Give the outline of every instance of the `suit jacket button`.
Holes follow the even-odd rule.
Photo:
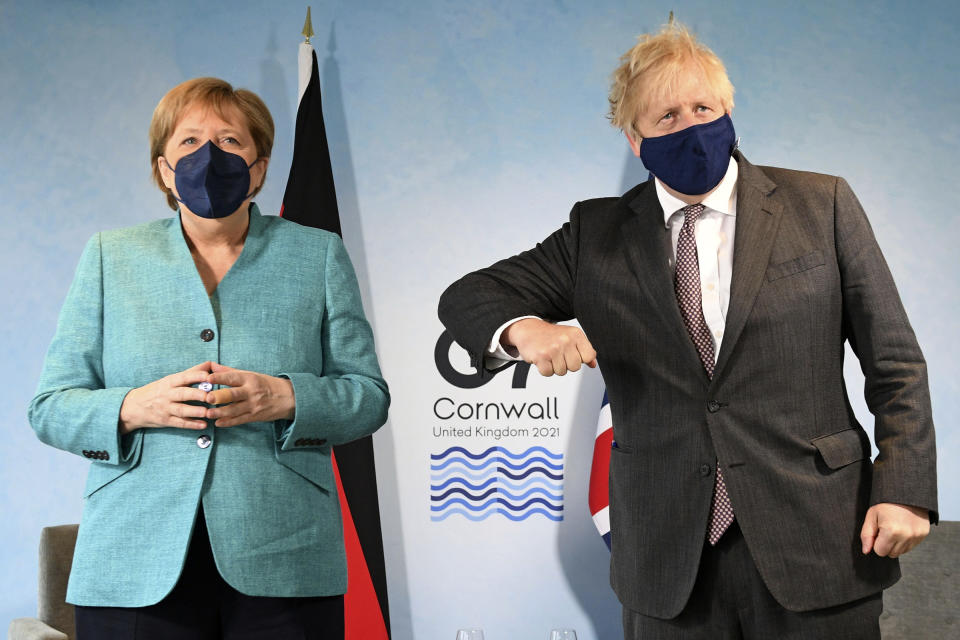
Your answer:
[[[720,403],[714,400],[708,402],[707,407],[708,411],[712,413],[716,413],[721,407]]]
[[[211,445],[212,441],[209,435],[204,434],[198,438],[196,442],[198,447],[202,449],[206,449]]]
[[[702,464],[699,470],[701,475],[705,477],[710,475],[712,470],[711,466],[707,464]]]
[[[205,342],[209,342],[213,340],[215,336],[214,331],[208,328],[201,331],[200,336],[201,340]]]

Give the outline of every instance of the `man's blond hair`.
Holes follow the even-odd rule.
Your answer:
[[[644,34],[638,37],[638,43],[621,57],[621,64],[614,72],[609,98],[610,107],[609,118],[613,125],[621,129],[635,140],[641,139],[637,124],[638,116],[646,110],[650,103],[675,92],[681,75],[691,69],[699,70],[710,89],[720,101],[725,111],[732,111],[734,90],[721,60],[683,25],[673,20],[655,34]]]

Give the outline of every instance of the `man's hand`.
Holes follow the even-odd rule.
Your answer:
[[[516,322],[507,327],[501,335],[501,345],[515,347],[525,362],[535,365],[542,376],[558,375],[562,376],[568,371],[578,371],[583,363],[592,368],[597,367],[596,352],[582,330],[577,327],[556,325],[536,318],[527,318]]]
[[[906,505],[887,503],[880,503],[868,509],[861,532],[862,551],[865,555],[872,550],[879,556],[896,558],[909,551],[918,544],[928,535],[930,527],[928,510]]]
[[[229,427],[250,422],[271,421],[279,419],[293,420],[295,412],[295,397],[292,384],[289,379],[270,376],[255,372],[236,369],[212,362],[211,367],[213,373],[207,378],[210,383],[227,387],[207,393],[205,399],[208,404],[221,405],[206,410],[205,418],[214,419],[216,427]]]

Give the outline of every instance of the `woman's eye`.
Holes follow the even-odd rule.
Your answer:
[[[196,143],[196,138],[192,136],[191,136],[184,139],[181,144],[191,145]]]
[[[239,144],[238,140],[236,138],[227,136],[229,137],[221,138],[221,142],[225,144],[230,144],[234,145]]]

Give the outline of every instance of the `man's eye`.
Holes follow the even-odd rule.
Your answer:
[[[662,116],[661,121],[667,121],[673,118],[673,114],[674,116],[673,112],[668,112]]]

